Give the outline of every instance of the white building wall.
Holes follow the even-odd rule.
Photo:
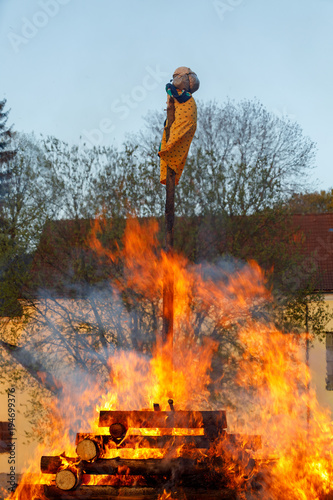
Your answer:
[[[326,331],[332,333],[332,335],[329,334],[327,339],[321,341],[315,339],[310,350],[310,367],[312,378],[312,383],[316,390],[318,400],[321,406],[329,407],[333,415],[333,383],[327,383],[327,377],[331,371],[333,376],[333,320],[327,324]],[[333,313],[333,294],[326,294],[325,297],[326,302],[331,312]],[[332,388],[332,390],[327,390],[327,386]]]

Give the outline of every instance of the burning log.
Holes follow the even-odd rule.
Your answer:
[[[174,435],[151,436],[137,435],[130,435],[119,444],[118,448],[161,448],[159,449],[172,448],[176,449],[182,446],[186,446],[191,445],[198,449],[209,449],[216,437],[210,438],[206,436],[186,435],[187,436]],[[261,435],[243,435],[227,434],[224,430],[219,434],[218,438],[224,441],[226,445],[231,444],[233,447],[246,450],[246,449],[255,451],[262,448]],[[103,443],[103,447],[107,448],[110,441],[110,436],[101,436]],[[81,440],[80,435],[78,435],[76,440]]]
[[[73,499],[88,500],[116,500],[157,500],[163,492],[163,488],[158,489],[154,488],[138,487],[127,487],[117,488],[106,485],[88,486],[82,485],[74,491],[61,492],[59,496],[59,490],[54,486],[46,486],[45,484],[43,493],[48,500],[69,500]],[[220,489],[217,491],[210,491],[206,489],[188,488],[181,488],[181,490],[170,491],[172,499],[176,494],[178,499],[197,500],[236,500],[237,497],[235,492],[228,489]]]
[[[97,462],[89,462],[83,461],[77,466],[87,474],[115,474],[118,472],[118,468],[119,464],[115,462],[118,459],[112,459],[110,460],[100,460]],[[62,466],[63,462],[62,457],[58,456],[41,456],[41,472],[48,474],[56,474]],[[79,459],[75,458],[66,457],[66,460],[69,464],[77,462]]]
[[[187,500],[235,498],[234,494],[224,489],[227,485],[226,476],[222,472],[231,459],[235,469],[246,479],[251,476],[255,463],[247,449],[259,449],[261,443],[260,436],[244,436],[237,434],[228,434],[225,430],[227,426],[225,411],[175,411],[172,400],[168,400],[170,411],[160,411],[158,404],[154,405],[154,411],[100,411],[99,426],[109,427],[110,435],[77,434],[76,440],[78,457],[72,458],[60,456],[50,457],[44,456],[41,460],[41,473],[56,474],[56,486],[46,486],[45,497],[51,499],[89,498],[94,499],[157,499],[165,488],[181,500],[184,490],[188,491]],[[145,447],[160,450],[167,450],[167,455],[163,458],[103,458],[109,447],[116,449],[126,448],[130,451]],[[192,450],[209,449],[214,444],[217,437],[224,450],[221,456],[209,459],[205,454],[193,455]],[[182,446],[182,456],[174,455],[169,450],[178,450]],[[109,477],[100,479],[104,484],[98,485],[100,475]],[[144,435],[156,432],[157,427],[157,435]],[[202,488],[205,493],[197,494]],[[91,485],[91,476],[95,476]],[[181,488],[181,495],[176,488]]]
[[[55,480],[56,485],[59,489],[67,491],[72,490],[78,487],[81,481],[82,474],[80,469],[76,469],[75,467],[70,466],[57,472]]]
[[[226,411],[160,411],[156,412],[152,411],[100,411],[99,427],[108,427],[116,423],[124,425],[125,428],[171,428],[204,428],[208,435],[213,427],[215,433],[219,431],[227,428]]]
[[[85,474],[97,476],[100,475],[109,475],[110,486],[115,486],[113,482],[127,480],[132,477],[136,485],[138,480],[143,481],[146,486],[153,486],[156,488],[167,485],[172,486],[191,487],[211,489],[218,489],[224,487],[226,484],[225,478],[216,471],[213,463],[209,463],[201,464],[194,460],[182,458],[172,459],[106,459],[93,462],[80,463],[79,468],[83,484],[85,480]],[[43,457],[42,471],[49,474],[55,472],[59,462],[56,457]],[[65,485],[61,485],[62,490],[76,489],[79,483],[75,483],[72,476]],[[215,464],[219,467],[223,466],[223,462],[219,461]],[[94,483],[98,482],[97,478]]]
[[[170,475],[176,473],[192,474],[193,473],[200,473],[209,469],[198,466],[195,460],[183,458],[169,459],[126,459],[114,458],[112,459],[100,459],[94,462],[80,462],[78,469],[87,474],[96,475],[117,474],[119,470],[126,470],[128,475]],[[61,457],[55,456],[43,456],[41,459],[41,472],[49,474],[57,474],[62,464]],[[74,463],[78,459],[66,457],[67,462]]]
[[[41,471],[42,473],[51,474],[56,474],[58,471],[63,465],[63,458],[60,456],[54,456],[50,457],[46,456],[42,456],[41,459]],[[73,464],[78,462],[78,458],[74,458],[66,457],[66,462],[70,464],[73,463]]]
[[[59,496],[59,489],[54,486],[44,486],[44,494],[47,499],[52,500],[67,500],[74,499],[87,500],[85,499],[94,500],[102,499],[107,500],[113,500],[115,499],[124,500],[128,499],[133,500],[150,500],[157,499],[159,495],[154,488],[148,488],[130,487],[118,488],[107,485],[88,486],[82,485],[74,491],[63,492]]]
[[[56,473],[62,481],[61,483],[56,482],[57,486],[63,490],[69,490],[77,487],[83,474],[94,475],[124,476],[124,472],[126,472],[125,477],[132,476],[143,477],[147,485],[148,484],[162,485],[167,483],[172,484],[178,484],[184,486],[210,487],[218,485],[220,486],[223,481],[214,471],[210,463],[200,464],[195,460],[183,458],[169,459],[122,459],[118,458],[112,459],[100,459],[94,462],[80,462],[77,469],[78,475],[76,480],[68,474],[65,476],[62,472],[70,470],[75,471],[76,469],[69,467],[60,471],[58,469],[61,462],[60,457],[49,457],[43,456],[41,463],[41,469],[43,473],[52,474]],[[69,461],[76,459],[67,459]]]
[[[183,445],[193,445],[197,448],[204,449],[208,449],[211,444],[211,440],[202,435],[197,436],[193,435],[182,436],[178,435],[170,435],[150,436],[130,434],[122,441],[117,446],[117,448],[168,448],[172,447],[177,448]],[[77,444],[86,439],[94,438],[99,442],[98,446],[100,450],[99,453],[101,453],[103,448],[105,449],[109,447],[110,441],[115,441],[112,437],[107,435],[99,436],[83,433],[78,433],[76,437],[76,442]]]
[[[110,434],[115,442],[119,442],[125,437],[127,430],[127,428],[121,423],[116,422],[116,423],[111,424],[109,428]]]

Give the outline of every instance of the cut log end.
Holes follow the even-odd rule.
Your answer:
[[[119,440],[123,439],[126,434],[127,430],[125,426],[121,423],[118,422],[111,424],[109,428],[109,431],[111,435],[115,440]]]
[[[66,490],[66,491],[74,489],[77,485],[77,478],[74,472],[68,469],[64,469],[62,470],[57,472],[55,481],[58,488],[62,490]]]
[[[96,458],[98,454],[98,448],[96,444],[93,440],[89,439],[85,439],[78,443],[76,451],[78,456],[82,459],[80,460],[90,461]]]

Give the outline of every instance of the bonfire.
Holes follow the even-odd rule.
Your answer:
[[[36,475],[33,463],[10,500],[93,499],[180,500],[223,499],[322,500],[330,498],[333,475],[332,448],[332,426],[329,413],[319,407],[314,390],[308,390],[310,375],[304,359],[305,336],[282,333],[264,319],[253,315],[252,310],[272,300],[265,284],[265,276],[257,264],[252,262],[228,275],[206,273],[204,266],[190,265],[184,257],[173,251],[173,232],[175,175],[167,165],[166,177],[167,202],[166,227],[167,243],[164,250],[159,249],[157,241],[158,222],[150,221],[142,224],[136,219],[129,217],[122,248],[112,251],[102,245],[99,234],[103,233],[104,218],[97,217],[90,235],[90,246],[104,262],[125,262],[124,282],[119,283],[119,294],[126,287],[135,288],[142,296],[159,298],[161,326],[153,356],[145,357],[134,352],[116,351],[110,359],[110,383],[98,397],[98,404],[93,408],[89,401],[96,401],[96,388],[89,382],[74,395],[66,386],[49,409],[49,438],[37,451],[41,471]],[[212,324],[223,326],[222,332],[229,332],[233,342],[242,345],[242,351],[235,350],[238,366],[235,382],[236,392],[222,378],[214,380],[212,363],[220,342],[210,334]],[[204,334],[200,340],[196,337],[193,316],[194,304],[202,313]],[[77,429],[76,439],[69,431],[71,422],[80,420],[86,427]],[[218,394],[223,392],[228,406],[221,409]],[[165,148],[171,134],[166,125]],[[311,414],[310,426],[306,419]]]

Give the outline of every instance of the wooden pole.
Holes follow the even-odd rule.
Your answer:
[[[174,277],[172,269],[170,268],[164,273],[163,288],[163,317],[162,340],[163,344],[169,343],[171,350],[171,358],[172,360],[172,355],[174,320]],[[175,189],[175,171],[168,166],[167,168],[166,185],[165,225],[166,236],[165,245],[165,249],[168,256],[172,255],[174,243],[174,211]],[[166,142],[168,142],[170,134],[170,128],[174,120],[174,100],[168,96],[167,111]]]
[[[168,343],[172,348],[173,342],[174,304],[174,277],[172,268],[170,268],[164,273],[163,290],[163,321],[162,340],[164,344]],[[174,207],[175,185],[175,172],[169,167],[167,167],[166,192],[165,220],[166,240],[165,246],[167,255],[170,256],[172,253],[174,241]]]

